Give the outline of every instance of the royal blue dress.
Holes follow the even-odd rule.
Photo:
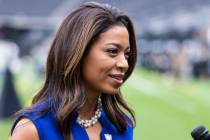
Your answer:
[[[18,116],[15,121],[14,125],[14,127],[21,117],[23,117],[27,118],[31,120],[35,126],[38,132],[39,138],[39,140],[64,140],[64,139],[60,130],[59,129],[58,124],[54,115],[55,115],[54,111],[49,111],[51,112],[46,113],[43,115],[38,114],[34,112],[30,113],[23,113]],[[101,122],[102,127],[102,131],[100,135],[101,139],[102,140],[109,140],[105,135],[111,135],[111,139],[110,140],[133,140],[133,128],[130,126],[127,127],[126,132],[125,130],[122,134],[118,132],[116,127],[111,123],[106,114],[103,110],[102,113],[102,114],[100,118],[99,119],[100,124]],[[77,115],[75,115],[71,117],[72,121],[70,128],[73,136],[73,140],[89,140],[86,130],[82,127],[76,122]],[[42,106],[38,105],[37,107],[36,105],[36,110],[43,108],[43,104]]]

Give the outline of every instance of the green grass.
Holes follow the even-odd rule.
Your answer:
[[[190,133],[193,128],[198,124],[203,124],[210,129],[210,90],[209,81],[193,80],[176,80],[170,77],[162,76],[156,73],[152,73],[137,69],[136,70],[123,89],[125,93],[125,97],[127,98],[131,105],[135,110],[136,114],[137,124],[135,131],[135,140],[141,139],[142,140],[149,140],[153,139],[160,140],[192,140]]]
[[[0,123],[0,139],[3,140],[7,140],[8,139],[11,127],[11,124],[12,120],[10,119],[4,119],[6,120],[1,120]]]
[[[151,139],[159,140],[192,140],[190,133],[193,128],[198,124],[203,124],[210,129],[210,81],[206,80],[178,80],[171,77],[164,76],[154,72],[147,71],[137,68],[133,74],[122,88],[125,97],[133,108],[135,110],[137,123],[134,132],[134,140],[153,140]],[[36,77],[33,70],[33,64],[26,67],[24,74],[16,75],[16,86],[22,103],[25,105],[29,104],[31,98],[33,93],[41,86],[41,79]],[[0,123],[0,132],[1,140],[6,140],[8,136],[11,125],[11,120],[6,120]]]

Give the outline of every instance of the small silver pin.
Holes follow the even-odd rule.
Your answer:
[[[103,134],[105,135],[105,139],[108,140],[112,140],[112,135],[110,134]]]

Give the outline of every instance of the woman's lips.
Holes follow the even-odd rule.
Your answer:
[[[123,82],[123,79],[124,75],[120,74],[116,74],[114,75],[109,75],[115,83],[120,84],[124,83]]]

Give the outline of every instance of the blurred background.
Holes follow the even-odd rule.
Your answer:
[[[135,25],[138,48],[138,60],[136,68],[133,74],[122,88],[126,99],[136,112],[137,125],[134,132],[134,140],[150,140],[154,139],[159,140],[192,140],[190,133],[192,129],[199,124],[203,124],[210,129],[210,0],[176,0],[172,1],[166,0],[96,0],[99,2],[112,4],[127,12],[133,20]],[[0,0],[0,132],[1,140],[7,140],[13,119],[13,113],[20,109],[29,105],[34,94],[41,88],[44,79],[45,65],[47,54],[53,38],[61,22],[66,15],[86,0],[17,0]]]

